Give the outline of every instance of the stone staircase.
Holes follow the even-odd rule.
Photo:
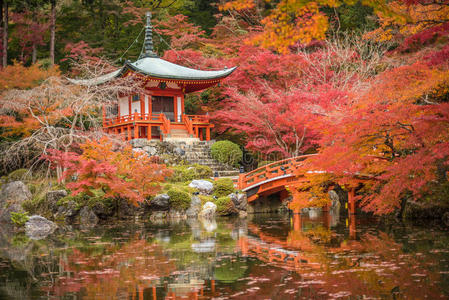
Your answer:
[[[184,148],[185,152],[185,159],[192,164],[196,163],[202,165],[208,166],[212,169],[214,176],[218,173],[218,177],[233,177],[239,175],[239,170],[223,164],[217,161],[212,158],[210,152],[210,148],[214,141],[197,141]]]
[[[177,128],[175,129],[171,129],[170,136],[170,138],[175,139],[190,138],[190,134],[188,133],[187,129],[181,129]]]

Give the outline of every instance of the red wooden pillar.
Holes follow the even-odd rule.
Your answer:
[[[196,125],[196,127],[194,127],[195,137],[199,138],[199,129]]]
[[[152,128],[150,124],[148,125],[147,126],[147,139],[150,140],[151,140],[152,136],[151,134]]]
[[[210,141],[210,127],[207,127],[206,130],[206,141]]]
[[[131,101],[132,96],[128,96],[128,110],[129,108],[128,113],[128,114],[131,118],[132,112],[132,99]]]
[[[355,195],[355,188],[350,188],[348,191],[348,210],[349,214],[355,214],[356,212]]]
[[[156,286],[153,286],[152,288],[153,296],[153,300],[156,300],[157,298],[156,290]]]
[[[127,128],[127,139],[128,141],[131,140],[131,125],[128,125]]]
[[[139,300],[143,300],[144,298],[143,294],[144,288],[142,286],[138,285]]]
[[[199,130],[199,137],[202,142],[203,140],[203,130],[201,127]]]
[[[211,291],[214,295],[215,291],[215,281],[213,278],[211,281]]]

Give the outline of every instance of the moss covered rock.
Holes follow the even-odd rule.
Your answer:
[[[169,203],[170,201],[170,208],[178,210],[185,210],[189,208],[190,206],[191,199],[190,194],[178,188],[173,187],[169,190],[168,190],[167,194],[170,198]]]
[[[235,192],[234,184],[231,178],[221,178],[213,182],[213,195],[219,198],[220,197],[228,196],[230,194]]]
[[[170,178],[170,182],[182,182],[189,181],[197,179],[206,179],[212,177],[212,169],[209,167],[196,164],[191,165],[180,165],[171,167],[174,173]]]
[[[227,197],[221,197],[215,200],[214,203],[215,203],[217,207],[217,211],[216,209],[217,214],[223,216],[230,215],[238,213],[238,212],[233,203],[231,199],[232,198],[225,196]]]

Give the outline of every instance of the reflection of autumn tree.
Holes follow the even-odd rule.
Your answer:
[[[323,226],[315,226],[307,231],[297,230],[291,230],[286,238],[282,239],[264,232],[259,227],[250,226],[248,230],[260,238],[259,244],[251,240],[247,251],[248,255],[255,256],[262,261],[266,261],[282,269],[294,271],[302,276],[302,281],[305,286],[312,286],[322,294],[346,296],[353,295],[368,295],[378,297],[391,297],[393,292],[402,296],[422,299],[428,297],[435,299],[440,297],[440,288],[436,285],[440,280],[439,275],[427,267],[432,264],[432,256],[421,256],[403,251],[402,246],[386,233],[381,232],[377,235],[366,233],[362,235],[359,240],[341,240],[336,244],[334,239],[332,245],[328,235],[323,232]],[[295,251],[300,258],[300,263],[293,264],[289,258],[267,260],[270,250],[263,251],[263,247],[271,249],[271,253],[278,252]]]
[[[95,252],[96,248],[86,252],[74,249],[72,254],[60,262],[61,266],[67,273],[66,277],[59,277],[55,284],[48,288],[55,296],[62,296],[70,292],[82,292],[86,294],[88,298],[112,299],[125,295],[130,296],[135,295],[137,286],[148,287],[154,285],[153,282],[164,276],[168,276],[175,268],[174,263],[164,255],[162,248],[154,244],[150,244],[144,239],[136,239],[120,246],[106,246],[103,251]]]

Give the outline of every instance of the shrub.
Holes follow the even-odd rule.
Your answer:
[[[210,167],[197,164],[191,165],[179,165],[170,168],[173,170],[173,174],[170,178],[170,182],[179,182],[190,181],[196,179],[201,179],[210,178],[212,175],[212,170]]]
[[[27,221],[28,221],[29,217],[27,212],[12,212],[10,213],[11,217],[10,216],[11,220],[17,227],[23,227]]]
[[[234,184],[231,178],[222,178],[213,182],[214,187],[214,191],[213,194],[217,197],[222,197],[227,196],[235,191]]]
[[[191,199],[189,193],[177,188],[171,188],[167,193],[170,198],[169,203],[170,201],[170,207],[181,210],[186,210],[190,205]]]
[[[215,200],[215,204],[217,205],[217,214],[222,215],[222,216],[229,215],[237,212],[234,205],[232,201],[229,197],[221,197]]]
[[[220,162],[231,166],[238,167],[238,163],[241,161],[243,154],[239,146],[231,141],[218,141],[211,146],[211,157]]]

